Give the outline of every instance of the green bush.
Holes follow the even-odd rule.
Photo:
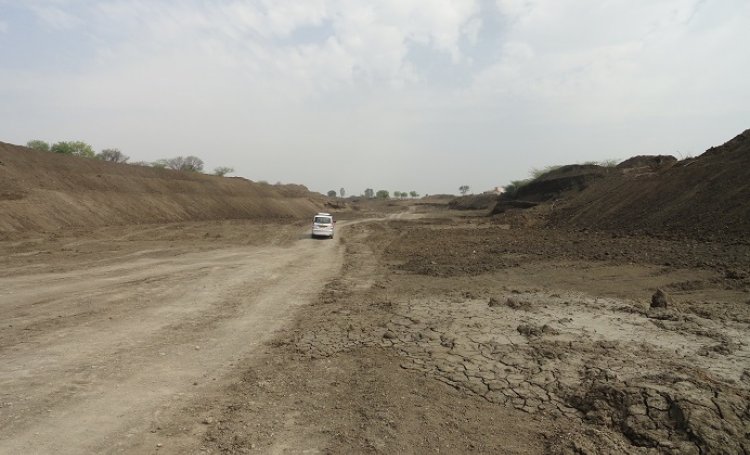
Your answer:
[[[50,150],[50,144],[45,141],[39,140],[31,140],[27,142],[26,146],[29,148],[41,151],[49,152]]]
[[[95,158],[95,153],[91,145],[81,141],[61,141],[52,145],[50,150],[55,153],[70,155],[88,158]]]

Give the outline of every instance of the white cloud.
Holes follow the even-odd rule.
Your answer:
[[[604,120],[623,121],[645,115],[668,115],[678,108],[682,113],[704,110],[741,108],[741,100],[750,96],[750,90],[734,84],[735,97],[724,97],[716,85],[717,75],[710,68],[721,67],[738,73],[750,70],[750,64],[741,56],[746,52],[732,42],[750,42],[750,31],[742,24],[748,17],[748,7],[730,8],[707,28],[697,29],[693,21],[702,2],[683,0],[648,2],[617,1],[604,3],[591,0],[576,2],[545,2],[498,0],[498,8],[510,21],[500,60],[477,77],[474,89],[480,93],[512,94],[536,105],[539,111],[556,118],[591,122]]]
[[[69,30],[80,26],[83,22],[80,18],[75,15],[65,11],[63,9],[50,5],[43,6],[39,5],[35,5],[30,8],[40,21],[41,21],[47,26],[55,30]]]
[[[33,10],[52,31],[67,27],[66,37],[89,46],[71,70],[55,66],[0,72],[0,97],[18,102],[2,108],[0,123],[24,142],[46,129],[46,139],[83,138],[105,147],[118,146],[139,159],[158,159],[175,150],[204,157],[208,165],[229,164],[251,178],[302,182],[324,191],[332,180],[354,193],[358,184],[424,192],[452,191],[464,182],[478,189],[522,176],[529,167],[566,161],[539,151],[552,149],[574,161],[601,148],[591,131],[611,139],[604,158],[619,156],[610,143],[641,153],[669,153],[677,126],[688,121],[694,126],[683,140],[712,146],[749,118],[750,87],[744,80],[750,69],[744,44],[749,41],[750,4],[743,0],[709,0],[705,3],[685,0],[567,0],[557,2],[534,0],[384,0],[373,2],[342,0],[169,1],[105,0],[96,2],[39,2],[45,7]],[[66,61],[77,50],[66,47]]]
[[[272,79],[298,74],[309,80],[302,82],[327,88],[336,83],[347,84],[361,82],[397,87],[416,81],[414,68],[406,59],[411,42],[416,42],[448,54],[456,63],[462,59],[458,43],[464,35],[475,40],[478,26],[475,19],[478,9],[476,1],[422,0],[357,3],[342,0],[301,2],[288,0],[280,2],[234,2],[211,8],[183,4],[163,5],[140,2],[110,2],[98,8],[107,20],[132,28],[130,35],[139,37],[127,43],[128,48],[150,53],[157,49],[211,44],[216,49],[233,55],[238,63],[276,73]],[[330,27],[331,35],[328,40],[312,43],[285,42],[297,28],[320,26]]]

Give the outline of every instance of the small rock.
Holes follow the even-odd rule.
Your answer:
[[[488,306],[491,307],[495,307],[500,306],[502,305],[500,301],[496,298],[494,297],[490,297],[489,299]]]
[[[657,291],[653,294],[651,302],[651,308],[667,308],[669,302],[669,298],[667,294],[661,289],[657,289]]]
[[[397,338],[396,334],[391,331],[387,331],[383,334],[383,338],[388,339],[395,339]]]
[[[737,280],[741,280],[747,278],[747,276],[744,272],[736,270],[727,270],[725,273],[725,277],[726,279]]]
[[[527,324],[522,324],[517,327],[518,333],[527,337],[537,337],[541,336],[543,332],[541,328],[533,325]]]

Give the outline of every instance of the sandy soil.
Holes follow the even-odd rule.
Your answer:
[[[279,328],[289,323],[298,307],[316,298],[326,281],[338,274],[343,253],[338,243],[310,240],[298,226],[255,226],[246,222],[222,225],[167,226],[124,232],[110,229],[105,239],[57,239],[53,245],[41,243],[47,250],[43,252],[10,246],[0,283],[3,318],[0,340],[2,367],[0,374],[0,453],[97,453],[132,444],[162,412],[181,400],[199,396],[204,385],[224,376],[238,360],[247,360]],[[210,239],[228,228],[236,238],[242,230],[247,237],[270,242],[266,245],[211,245],[207,241],[172,249],[163,231],[170,231],[178,238],[202,227]],[[112,243],[130,244],[112,255]],[[72,250],[82,254],[77,262],[66,253]],[[131,241],[135,238],[156,238],[147,242]],[[282,237],[282,242],[275,242],[273,236]]]
[[[71,233],[68,237],[30,236],[0,242],[0,306],[4,316],[0,334],[0,453],[676,453],[750,453],[750,250],[744,245],[513,227],[432,208],[415,209],[387,219],[340,223],[336,240],[308,240],[305,226],[232,222],[183,224]],[[669,296],[668,308],[650,308],[651,295],[661,287]]]

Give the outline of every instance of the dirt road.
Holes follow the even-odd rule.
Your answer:
[[[374,453],[653,454],[750,453],[750,244],[536,228],[503,224],[430,206],[408,209],[372,223],[373,213],[357,213],[359,222],[340,222],[336,240],[308,240],[303,224],[231,222],[173,224],[18,237],[0,242],[0,453],[126,453],[130,454],[303,453]],[[667,292],[667,308],[650,308],[650,297],[658,287]]]
[[[128,439],[146,432],[156,416],[175,402],[200,394],[202,386],[224,375],[238,359],[248,360],[259,346],[294,317],[296,308],[310,302],[340,269],[343,251],[338,241],[310,240],[301,228],[296,228],[298,239],[281,246],[237,246],[193,252],[172,251],[162,243],[151,248],[66,266],[64,271],[41,271],[25,265],[5,268],[0,279],[0,301],[4,325],[0,332],[0,453],[53,453],[64,454],[101,453],[129,444]],[[68,242],[59,248],[70,250],[77,242]],[[88,240],[89,251],[98,249]]]

